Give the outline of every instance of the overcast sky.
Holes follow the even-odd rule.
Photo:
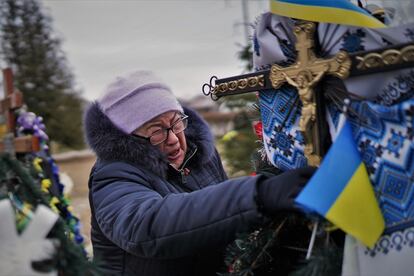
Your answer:
[[[127,1],[93,0],[89,1],[59,0],[41,0],[44,6],[53,19],[54,30],[64,39],[62,45],[75,76],[77,84],[82,90],[85,98],[91,100],[98,98],[106,85],[119,75],[138,69],[147,69],[154,70],[171,86],[178,97],[188,99],[201,94],[201,86],[213,75],[226,77],[242,73],[242,65],[235,54],[239,49],[238,43],[245,44],[243,21],[242,0],[163,0],[135,0]],[[268,0],[250,0],[248,4],[249,21],[253,22],[258,15],[268,9]]]

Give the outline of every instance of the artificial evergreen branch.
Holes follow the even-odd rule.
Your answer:
[[[317,249],[309,260],[305,262],[295,271],[290,274],[290,276],[337,276],[341,275],[342,265],[342,250],[334,245],[330,244],[331,245]]]
[[[53,238],[57,240],[56,247],[56,252],[52,259],[34,263],[33,266],[39,271],[48,272],[56,269],[60,275],[74,276],[81,275],[98,275],[99,272],[95,264],[88,261],[83,251],[83,247],[73,242],[69,236],[70,230],[68,226],[60,216],[55,225],[48,235],[48,238]],[[41,204],[49,206],[48,200],[41,191],[35,180],[31,176],[28,169],[24,168],[22,164],[16,159],[11,158],[8,154],[4,154],[0,156],[0,181],[3,185],[7,184],[9,192],[17,195],[22,201],[27,202],[34,206]]]
[[[264,254],[267,253],[268,248],[274,243],[274,241],[282,228],[284,225],[286,221],[286,219],[284,219],[277,227],[273,233],[271,238],[269,239],[256,258],[251,265],[252,270],[253,269],[257,268],[258,263],[262,260]]]

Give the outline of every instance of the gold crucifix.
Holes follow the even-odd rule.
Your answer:
[[[302,108],[299,126],[305,141],[304,153],[308,160],[308,164],[312,166],[317,166],[321,163],[320,143],[318,125],[316,121],[316,110],[317,108],[313,89],[326,73],[343,79],[347,78],[351,64],[348,54],[344,51],[340,51],[334,56],[328,59],[319,59],[316,57],[313,49],[314,45],[314,40],[315,23],[305,21],[299,23],[295,26],[294,31],[297,41],[296,40],[297,59],[295,63],[288,67],[282,67],[276,64],[272,65],[269,76],[273,88],[280,88],[282,84],[287,83],[297,88],[300,99],[302,103]]]

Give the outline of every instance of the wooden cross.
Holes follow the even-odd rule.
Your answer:
[[[3,69],[3,78],[5,99],[0,100],[0,113],[5,117],[6,121],[5,134],[4,132],[1,138],[2,140],[0,143],[0,152],[18,153],[22,153],[35,152],[40,150],[40,146],[38,138],[34,136],[15,137],[15,133],[16,119],[14,112],[18,108],[22,107],[23,103],[23,96],[21,92],[14,89],[13,82],[13,76],[12,72],[10,68]]]

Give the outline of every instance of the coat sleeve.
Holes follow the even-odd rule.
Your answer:
[[[94,172],[91,190],[96,219],[104,235],[121,248],[131,253],[142,257],[163,258],[176,258],[223,246],[235,238],[235,233],[245,231],[263,222],[264,218],[257,210],[255,198],[257,177],[247,177],[230,180],[189,193],[168,194],[164,197],[152,189],[150,181],[135,168],[124,163],[113,163]]]

